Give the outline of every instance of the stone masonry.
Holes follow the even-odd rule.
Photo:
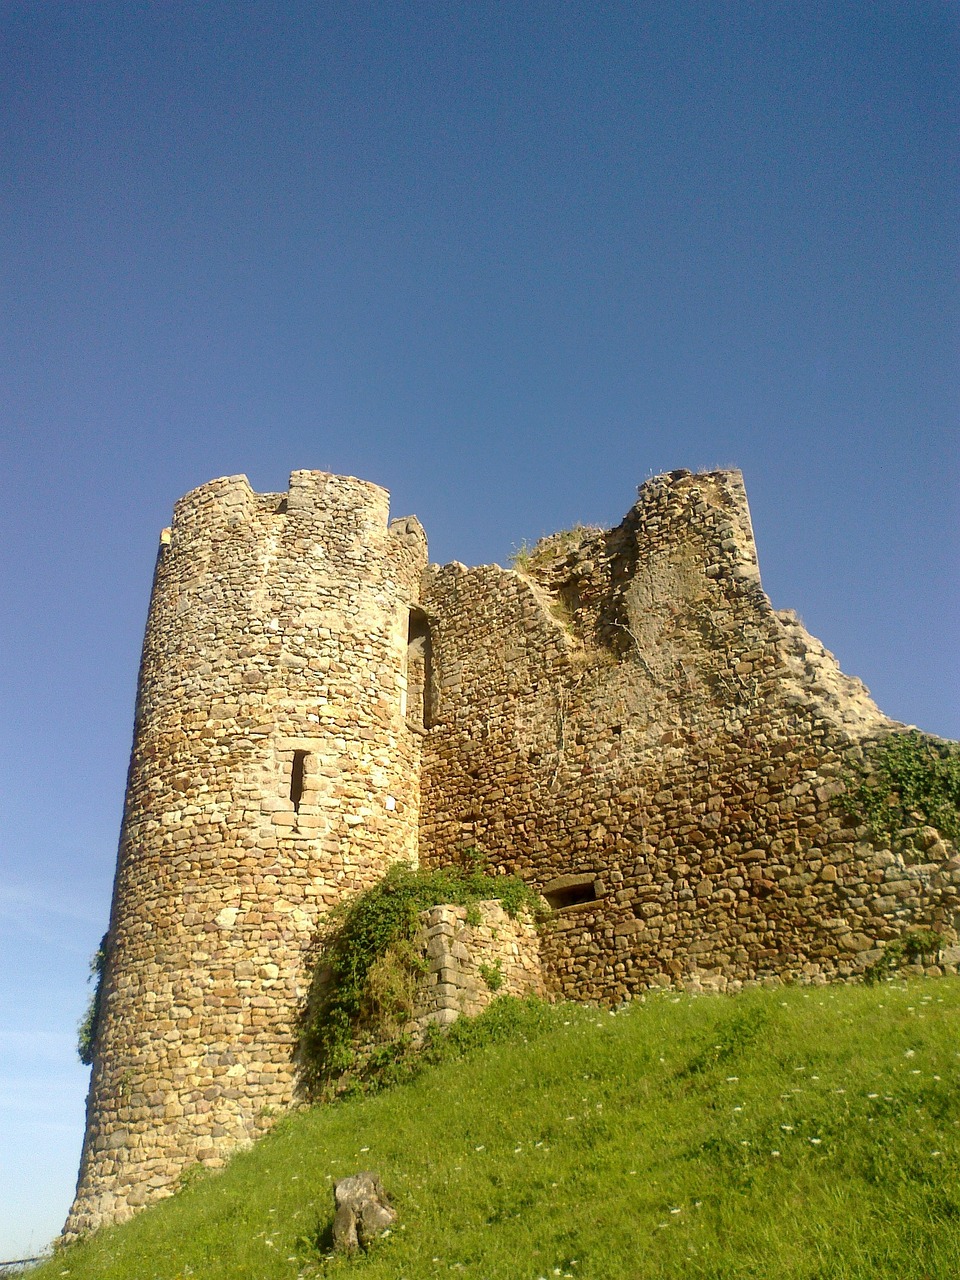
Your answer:
[[[544,541],[517,571],[454,564],[428,570],[422,603],[433,625],[436,726],[425,741],[421,807],[421,858],[439,862],[456,845],[474,847],[496,868],[523,875],[558,909],[543,943],[547,978],[556,993],[573,1000],[621,1001],[651,983],[720,988],[770,978],[816,981],[854,976],[879,955],[878,946],[911,925],[933,925],[953,941],[960,921],[960,860],[935,831],[912,860],[871,846],[866,828],[852,826],[835,805],[845,767],[862,756],[864,743],[897,729],[792,614],[775,613],[762,590],[746,498],[739,472],[675,473],[648,481],[622,524],[612,531],[579,530]]]
[[[822,981],[855,977],[906,928],[931,925],[953,944],[960,921],[960,857],[933,827],[915,833],[911,854],[878,847],[836,805],[846,770],[872,741],[898,730],[792,614],[774,612],[762,589],[744,487],[738,472],[674,473],[647,481],[623,522],[613,530],[578,529],[546,540],[512,569],[427,566],[425,535],[413,517],[389,523],[386,491],[356,479],[298,471],[285,494],[256,495],[242,476],[213,481],[183,498],[161,543],[144,649],[78,1194],[65,1231],[69,1237],[121,1219],[174,1189],[179,1172],[194,1162],[215,1166],[264,1129],[266,1114],[295,1100],[292,1031],[309,983],[308,955],[331,906],[375,882],[394,860],[439,865],[482,853],[492,868],[523,875],[555,909],[537,948],[532,930],[485,903],[480,927],[461,908],[437,907],[425,924],[432,979],[419,1016],[441,1022],[485,1003],[498,960],[506,992],[544,989],[569,999],[618,1003],[652,984],[722,989],[765,980]]]
[[[476,918],[472,920],[469,908],[442,904],[420,914],[427,971],[417,988],[413,1035],[419,1039],[430,1025],[447,1026],[462,1015],[473,1016],[483,1011],[497,995],[546,997],[537,929],[527,913],[513,919],[496,899],[476,904]]]
[[[405,720],[407,631],[426,560],[426,541],[416,520],[388,523],[388,494],[370,483],[313,472],[294,472],[288,494],[255,495],[243,476],[213,481],[178,502],[172,528],[162,536],[141,668],[135,725],[78,1193],[66,1229],[68,1236],[128,1217],[135,1208],[171,1191],[182,1168],[197,1161],[212,1166],[263,1130],[266,1115],[293,1099],[292,1022],[309,979],[303,963],[321,919],[338,900],[374,884],[394,860],[416,861],[422,727]]]

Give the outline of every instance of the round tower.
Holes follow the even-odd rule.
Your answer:
[[[130,1216],[139,1206],[170,1193],[182,1169],[196,1162],[214,1166],[261,1130],[269,1113],[294,1096],[293,1023],[309,978],[305,961],[319,922],[335,903],[375,883],[392,861],[416,859],[421,723],[429,698],[407,695],[409,647],[411,684],[421,669],[423,615],[416,608],[427,544],[415,518],[388,523],[388,493],[374,484],[319,472],[297,471],[286,494],[255,494],[243,475],[215,480],[182,498],[161,544],[144,646],[78,1191],[64,1232],[68,1237]]]

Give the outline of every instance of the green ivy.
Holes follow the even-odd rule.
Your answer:
[[[473,851],[466,851],[467,867],[416,870],[405,864],[394,864],[380,882],[334,912],[330,934],[317,962],[299,1032],[297,1058],[303,1084],[309,1096],[323,1096],[339,1078],[356,1066],[355,1042],[365,1029],[375,1039],[377,1030],[410,1012],[404,997],[404,975],[415,974],[420,963],[412,945],[419,927],[419,913],[438,904],[464,905],[473,920],[477,902],[497,898],[512,917],[527,909],[538,914],[540,904],[537,892],[518,877],[486,875]],[[391,1059],[404,1049],[399,1040],[374,1054],[374,1059],[385,1056]]]
[[[105,934],[90,960],[88,981],[96,982],[85,1013],[78,1025],[78,1034],[77,1051],[82,1064],[92,1065],[95,1039],[100,1015],[103,976],[106,963],[108,934]]]
[[[493,964],[481,963],[478,967],[480,975],[489,990],[495,993],[503,987],[504,979],[501,960],[497,959]]]
[[[840,798],[842,807],[852,816],[868,823],[875,839],[897,845],[903,830],[922,825],[933,826],[947,839],[960,840],[960,744],[933,739],[915,730],[892,734],[868,749],[864,762],[855,775],[848,777],[846,794]]]
[[[909,931],[886,945],[879,958],[864,971],[864,979],[869,984],[877,983],[891,977],[905,964],[935,962],[943,945],[943,936],[932,929],[923,928]]]

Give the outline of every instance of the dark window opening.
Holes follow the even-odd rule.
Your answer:
[[[407,685],[406,716],[408,720],[425,728],[430,728],[433,722],[435,701],[431,629],[426,614],[420,609],[412,608],[409,613],[406,676]]]
[[[598,900],[595,877],[591,874],[578,874],[561,877],[547,884],[542,891],[543,896],[553,910],[561,910],[567,908],[596,902]]]
[[[560,598],[563,605],[568,613],[573,614],[577,612],[582,606],[582,600],[580,592],[576,584],[566,584],[560,588]]]
[[[290,798],[293,804],[295,813],[299,812],[304,789],[305,764],[308,753],[302,750],[295,750],[293,756],[290,787]]]

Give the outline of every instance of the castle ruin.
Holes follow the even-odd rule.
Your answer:
[[[792,614],[774,612],[761,586],[745,493],[739,472],[673,473],[647,481],[624,521],[614,530],[578,529],[546,540],[513,568],[428,565],[426,539],[416,518],[388,521],[388,493],[358,479],[297,470],[286,494],[254,494],[244,476],[216,480],[183,497],[161,542],[144,647],[78,1192],[65,1232],[68,1238],[124,1218],[171,1191],[189,1164],[219,1165],[295,1099],[294,1026],[310,981],[307,960],[318,931],[334,904],[374,884],[395,861],[442,865],[475,848],[493,869],[519,874],[538,888],[555,911],[541,942],[543,982],[558,998],[617,1003],[654,984],[719,989],[771,978],[816,982],[857,976],[885,942],[913,925],[933,926],[951,940],[960,921],[960,861],[935,830],[916,860],[879,847],[835,804],[844,772],[868,743],[897,729]]]

